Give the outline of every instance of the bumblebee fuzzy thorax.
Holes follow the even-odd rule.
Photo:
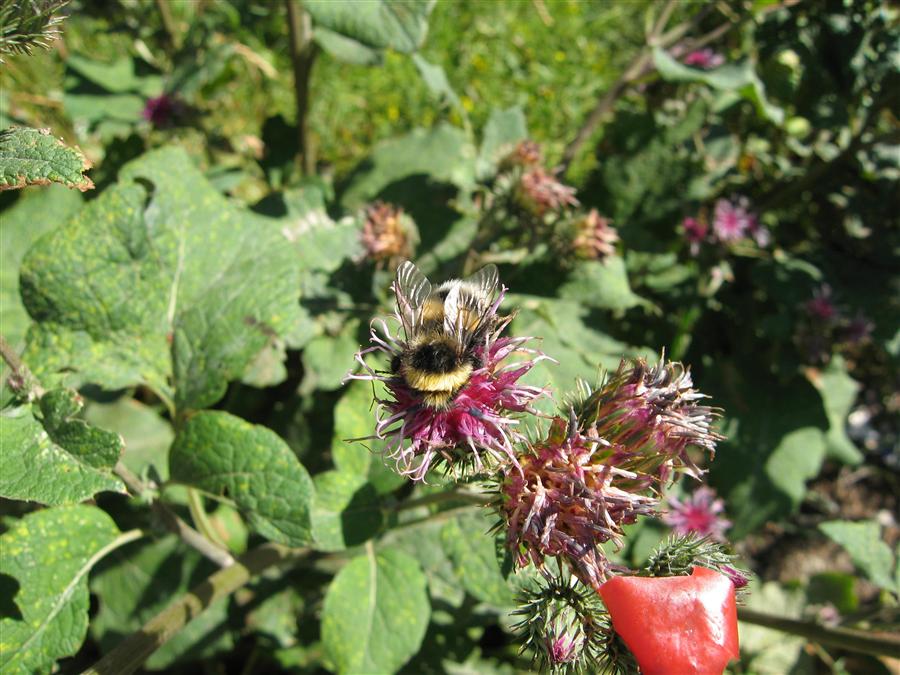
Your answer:
[[[421,393],[425,404],[433,408],[444,408],[458,390],[468,382],[473,370],[473,358],[460,349],[458,343],[445,334],[435,332],[415,336],[400,356],[395,373],[400,376],[411,389]]]

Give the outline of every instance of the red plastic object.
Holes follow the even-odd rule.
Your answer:
[[[730,659],[739,657],[737,617],[734,587],[729,578],[713,570],[694,566],[691,576],[659,577],[616,577],[601,586],[599,591],[612,619],[613,627],[635,656],[644,675],[721,675]]]

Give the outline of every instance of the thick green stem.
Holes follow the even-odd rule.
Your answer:
[[[738,617],[740,621],[769,628],[801,637],[820,644],[840,648],[851,651],[895,658],[900,658],[900,635],[888,633],[877,634],[872,632],[836,627],[828,627],[810,622],[773,616],[745,608],[738,608]]]
[[[84,673],[94,675],[127,675],[138,669],[152,653],[164,644],[215,602],[231,594],[267,569],[292,563],[307,553],[304,549],[291,549],[277,544],[269,543],[245,554],[233,565],[215,573],[172,604],[123,641],[114,649]]]
[[[285,0],[287,11],[290,39],[291,59],[293,68],[297,121],[298,147],[298,161],[300,169],[307,175],[315,173],[315,156],[310,140],[308,129],[309,84],[316,53],[315,45],[312,40],[312,30],[311,19],[297,0]]]

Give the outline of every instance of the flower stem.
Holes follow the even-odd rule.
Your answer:
[[[312,40],[312,31],[311,20],[297,0],[285,0],[287,11],[290,40],[290,52],[294,75],[294,81],[298,143],[298,160],[300,169],[306,176],[315,173],[315,159],[308,132],[309,83],[316,54],[316,47]]]
[[[228,596],[265,570],[293,563],[306,554],[306,549],[292,549],[275,543],[268,543],[245,554],[234,564],[213,574],[156,616],[127,638],[92,667],[84,671],[83,675],[128,675],[140,667],[151,654],[167,642],[189,623],[217,601]]]
[[[234,559],[229,552],[204,536],[192,528],[177,515],[169,506],[157,499],[152,499],[151,507],[153,511],[166,527],[188,545],[220,567],[227,567],[234,564]],[[113,471],[123,480],[130,492],[136,496],[142,496],[155,487],[145,484],[123,464],[119,462]]]
[[[0,334],[0,355],[12,371],[8,381],[10,388],[17,393],[24,393],[29,400],[39,399],[45,392],[36,378],[20,358],[15,349]]]
[[[482,505],[490,503],[490,499],[484,495],[467,492],[454,491],[450,491],[428,494],[399,503],[390,510],[396,512],[437,504],[454,501],[462,501],[478,505]]]
[[[744,608],[738,608],[738,617],[740,621],[776,630],[808,639],[810,641],[851,651],[896,658],[900,658],[900,635],[893,633],[878,633],[845,628],[824,626],[811,622],[774,616]]]

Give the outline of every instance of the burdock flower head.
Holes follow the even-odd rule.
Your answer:
[[[525,591],[518,599],[519,608],[512,614],[521,618],[514,627],[523,637],[522,652],[530,647],[541,671],[549,671],[553,673],[586,672],[600,672],[599,662],[606,650],[606,642],[612,635],[608,620],[596,592],[579,584],[574,577],[559,575],[545,577],[540,584]]]
[[[515,201],[521,208],[535,217],[542,218],[548,214],[559,214],[567,208],[576,206],[580,203],[575,197],[575,189],[562,183],[553,175],[540,166],[536,166],[526,171],[522,174],[514,194]]]
[[[571,249],[577,258],[592,260],[602,260],[614,254],[619,237],[617,231],[610,224],[609,220],[601,215],[596,209],[592,209],[587,213],[582,215],[574,220],[572,224],[572,238]]]
[[[543,569],[545,556],[556,557],[567,564],[577,578],[597,590],[608,574],[611,565],[599,545],[612,540],[618,548],[622,543],[622,526],[634,522],[638,516],[652,514],[656,499],[641,494],[652,482],[637,473],[616,466],[615,458],[608,444],[600,438],[590,438],[580,433],[574,415],[568,424],[561,418],[554,418],[547,439],[533,445],[519,459],[519,467],[507,467],[500,483],[500,498],[498,506],[507,530],[507,544],[519,566],[524,567],[530,562]]]
[[[512,151],[501,160],[499,167],[499,171],[509,171],[518,168],[529,168],[539,166],[543,163],[543,155],[540,146],[537,142],[530,140],[523,140],[518,143]]]
[[[400,207],[380,201],[376,201],[365,208],[363,215],[364,219],[361,237],[365,257],[381,264],[392,259],[411,257],[418,240],[418,232],[414,222]]]
[[[624,469],[651,476],[662,485],[671,479],[675,470],[683,470],[697,479],[703,473],[687,452],[690,446],[696,446],[714,455],[716,444],[722,437],[712,430],[711,425],[719,411],[700,402],[707,397],[694,389],[690,373],[682,364],[661,359],[654,367],[642,359],[622,362],[617,371],[594,389],[582,382],[580,396],[574,403],[579,429],[590,438],[602,439],[609,446],[613,464]]]
[[[446,282],[435,289],[411,262],[400,265],[393,288],[398,300],[394,319],[403,329],[392,331],[385,319],[379,318],[372,321],[370,334],[371,346],[358,352],[355,358],[364,370],[347,378],[384,382],[387,398],[377,400],[375,438],[385,442],[385,454],[396,462],[398,473],[422,482],[433,465],[441,464],[458,476],[470,471],[479,473],[498,463],[516,463],[515,444],[522,440],[516,415],[529,410],[533,400],[546,393],[543,388],[521,384],[520,380],[537,362],[548,357],[524,345],[533,338],[500,336],[512,318],[497,315],[506,287],[499,287],[496,268],[490,265],[467,279]],[[388,357],[390,370],[377,370],[367,363],[366,355],[379,353]]]

